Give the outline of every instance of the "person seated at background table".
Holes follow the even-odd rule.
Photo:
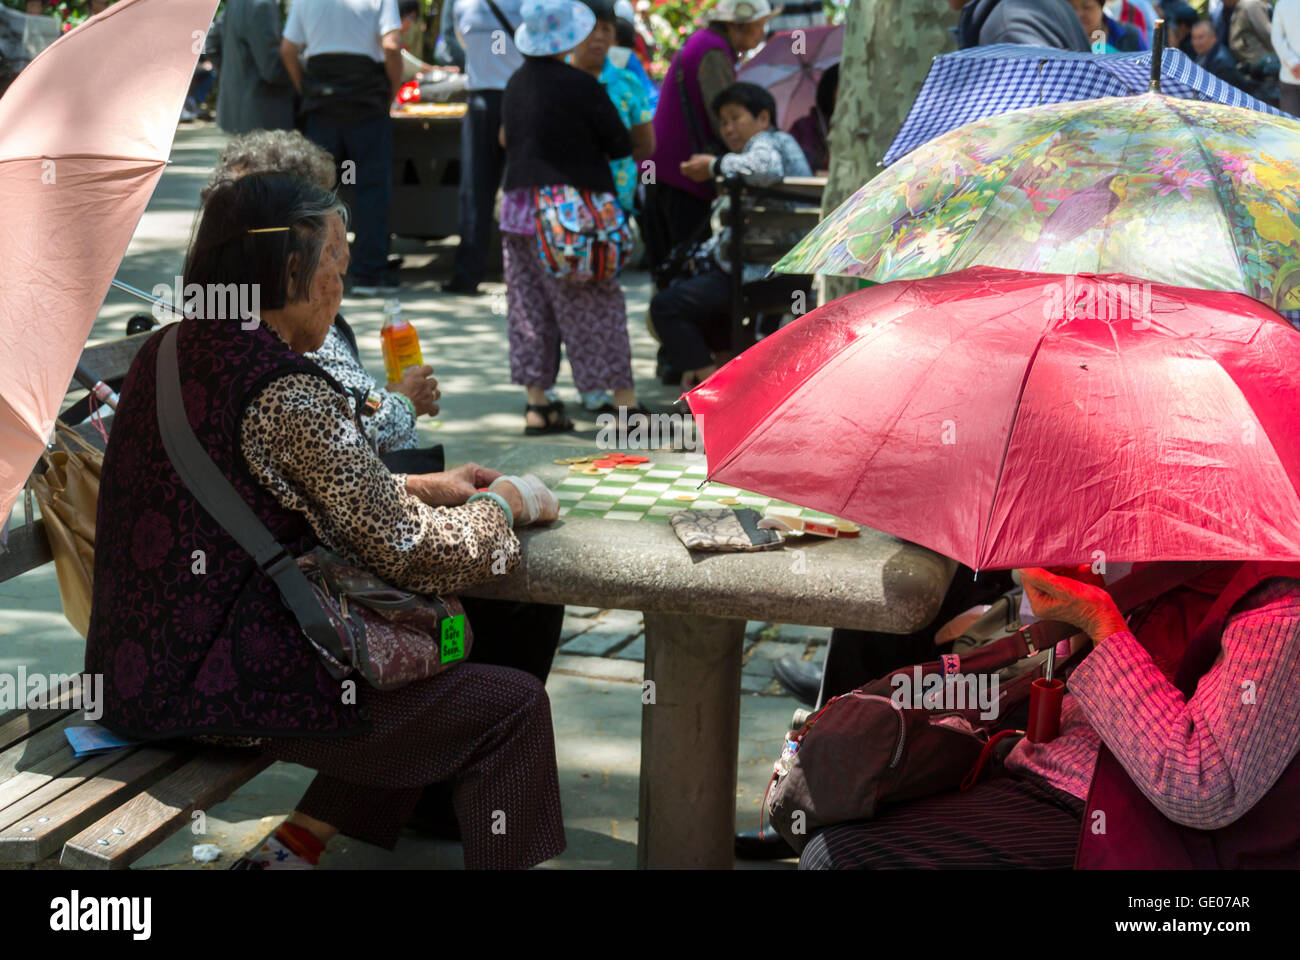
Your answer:
[[[420,20],[420,0],[400,0],[398,8],[401,25],[400,31],[402,38],[401,56],[403,65],[401,78],[403,83],[407,82],[437,68],[423,61],[410,52],[407,37],[416,38],[423,36],[423,24]]]
[[[1134,52],[1147,49],[1147,44],[1136,27],[1123,25],[1105,13],[1102,0],[1070,0],[1085,32],[1092,42],[1093,52],[1113,53],[1118,52]],[[1098,50],[1098,41],[1102,46]]]
[[[309,767],[319,773],[296,809],[249,861],[249,867],[308,868],[337,831],[391,849],[427,786],[452,779],[467,867],[527,868],[560,853],[564,842],[549,704],[541,681],[520,670],[471,661],[389,692],[332,678],[268,575],[197,502],[170,462],[158,425],[156,370],[161,331],[142,348],[129,370],[102,467],[94,587],[85,669],[105,678],[103,725],[121,735],[144,740],[193,738],[261,748],[268,757]],[[340,305],[348,259],[344,209],[334,195],[307,181],[281,174],[251,174],[218,185],[206,198],[183,268],[184,285],[258,285],[260,306],[253,319],[200,316],[176,324],[176,345],[185,412],[201,445],[259,519],[293,557],[323,545],[399,588],[429,595],[451,596],[518,564],[520,546],[511,526],[554,521],[559,505],[536,478],[508,478],[472,463],[439,475],[390,474],[357,425],[352,398],[307,355],[321,346]],[[526,646],[533,637],[516,631],[508,643]],[[493,831],[502,810],[510,831]]]
[[[829,167],[829,154],[828,133],[838,94],[839,63],[835,63],[826,68],[818,80],[814,103],[807,114],[796,121],[790,128],[789,132],[803,151],[811,170],[818,174],[825,174]]]
[[[1202,18],[1194,25],[1191,35],[1191,43],[1196,55],[1195,62],[1222,80],[1244,91],[1253,93],[1255,85],[1244,76],[1238,68],[1236,61],[1227,49],[1219,42],[1211,21]]]
[[[1058,737],[1044,744],[1021,740],[1008,755],[1001,773],[966,790],[928,796],[886,807],[873,820],[832,825],[812,835],[801,856],[800,869],[981,868],[1069,869],[1079,856],[1079,866],[1294,866],[1300,831],[1294,812],[1300,797],[1300,578],[1300,565],[1222,563],[1138,608],[1128,623],[1104,588],[1036,568],[1020,571],[1034,615],[1075,625],[1094,647],[1069,677]],[[1192,640],[1224,592],[1231,606],[1207,636],[1218,652]],[[1111,831],[1080,830],[1088,808],[1106,811]]]
[[[1195,53],[1191,43],[1191,31],[1199,16],[1193,8],[1180,0],[1166,0],[1161,6],[1166,22],[1166,47],[1178,49],[1191,59],[1195,59]]]
[[[731,330],[730,228],[725,227],[702,243],[694,259],[707,265],[699,275],[679,279],[653,297],[650,307],[651,321],[672,369],[683,371],[682,388],[693,387],[715,371],[732,347]],[[719,118],[719,129],[729,153],[722,156],[695,154],[681,165],[683,175],[699,183],[718,177],[739,177],[747,184],[760,187],[777,185],[782,178],[812,175],[798,142],[777,127],[776,105],[770,93],[753,83],[736,83],[724,89],[710,105]],[[744,297],[759,311],[789,312],[795,291],[807,291],[811,279],[800,275],[763,279],[769,267],[758,264],[741,264]],[[730,202],[723,196],[716,204]]]

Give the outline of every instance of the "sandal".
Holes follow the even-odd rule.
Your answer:
[[[528,436],[533,436],[570,431],[574,429],[574,422],[564,415],[564,407],[562,402],[557,401],[546,405],[538,405],[526,404],[525,412],[536,412],[546,420],[545,426],[537,426],[525,425],[524,433]]]

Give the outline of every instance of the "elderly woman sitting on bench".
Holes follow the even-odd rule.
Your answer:
[[[254,745],[275,759],[301,764],[319,772],[291,817],[244,864],[253,867],[311,867],[335,831],[391,849],[427,785],[455,780],[453,799],[469,868],[523,868],[553,857],[565,848],[549,704],[540,680],[520,670],[472,661],[388,692],[331,677],[268,575],[197,502],[174,468],[160,434],[155,376],[162,331],[143,346],[126,379],[103,466],[86,670],[105,676],[104,725],[122,735],[144,740],[191,738]],[[183,269],[186,285],[237,285],[257,291],[260,307],[252,318],[200,315],[180,322],[176,342],[184,411],[200,445],[258,518],[294,557],[322,545],[398,587],[423,594],[451,595],[517,564],[520,546],[511,526],[554,520],[558,505],[527,478],[507,478],[472,463],[441,475],[390,474],[358,425],[351,397],[304,354],[320,347],[339,309],[349,256],[342,207],[331,193],[293,176],[254,174],[217,186],[207,199]],[[510,830],[493,830],[503,812]]]

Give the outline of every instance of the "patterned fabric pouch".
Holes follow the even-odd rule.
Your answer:
[[[539,255],[545,268],[551,275],[581,281],[599,281],[616,277],[630,259],[633,241],[627,218],[613,193],[578,189],[570,185],[538,187],[534,192],[536,235]]]
[[[472,632],[462,606],[455,597],[440,598],[412,593],[389,585],[375,575],[320,547],[297,560],[337,636],[338,644],[332,652],[311,641],[327,667],[338,680],[355,671],[376,689],[393,689],[440,672],[466,660],[472,644]]]
[[[752,509],[737,509],[718,508],[701,510],[688,510],[672,514],[669,519],[675,533],[688,550],[723,552],[745,552],[780,548],[784,537],[777,531],[757,527],[762,515]]]

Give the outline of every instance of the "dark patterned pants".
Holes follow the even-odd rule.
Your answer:
[[[799,869],[976,869],[980,868],[1069,869],[1073,866],[1084,802],[1037,780],[1004,776],[980,783],[967,792],[953,791],[902,803],[883,810],[874,820],[833,825],[813,835],[801,854]]]
[[[504,273],[506,282],[511,379],[517,385],[549,389],[556,381],[556,361],[562,339],[572,369],[575,385],[580,392],[633,388],[631,353],[624,296],[616,278],[584,285],[549,275],[544,268],[533,237],[503,232]]]
[[[527,868],[560,854],[565,847],[549,701],[540,680],[520,670],[471,662],[394,691],[361,690],[361,701],[373,724],[371,732],[347,738],[271,740],[264,749],[272,758],[305,766],[319,772],[296,809],[351,836],[392,850],[426,786],[455,777],[452,798],[464,846],[465,865],[468,869]]]

